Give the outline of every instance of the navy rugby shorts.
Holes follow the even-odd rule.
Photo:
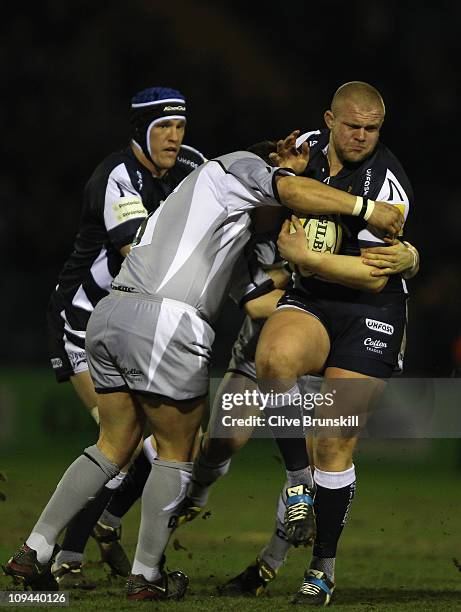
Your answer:
[[[291,307],[302,310],[314,316],[323,324],[330,337],[331,349],[325,367],[334,367],[356,372],[373,377],[389,379],[395,370],[400,370],[406,325],[406,294],[394,293],[369,294],[355,291],[350,294],[356,298],[348,301],[317,297],[306,291],[293,289],[287,291],[278,303],[277,309]]]

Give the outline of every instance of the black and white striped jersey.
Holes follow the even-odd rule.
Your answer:
[[[405,220],[413,203],[413,189],[399,161],[387,147],[379,142],[372,155],[359,164],[346,166],[335,176],[331,176],[327,157],[330,132],[328,128],[304,133],[297,140],[297,146],[307,140],[310,148],[309,162],[304,175],[323,182],[331,186],[354,195],[366,197],[373,200],[385,201],[391,203],[403,203]],[[341,250],[338,254],[358,256],[361,248],[383,244],[382,235],[375,231],[361,218],[343,215],[340,220],[343,227]],[[305,278],[296,276],[296,286],[309,288],[318,295],[322,288],[331,293],[331,288],[327,289],[326,285],[331,285],[313,277]],[[401,275],[392,275],[382,292],[402,292],[407,290]],[[340,285],[334,283],[335,291],[340,299]]]
[[[118,274],[123,258],[119,249],[131,243],[139,226],[145,217],[159,206],[186,176],[205,161],[203,155],[191,147],[182,145],[175,165],[163,178],[157,178],[137,160],[130,148],[111,154],[100,163],[85,186],[82,212],[73,251],[63,267],[57,286],[51,298],[50,307],[59,309],[68,330],[84,332],[90,315],[98,301],[109,292],[112,279]]]

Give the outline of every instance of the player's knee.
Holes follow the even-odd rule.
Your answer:
[[[351,465],[352,461],[353,450],[355,446],[355,440],[344,438],[339,438],[325,439],[319,438],[315,446],[315,466],[321,470],[330,471],[335,471],[345,469]]]
[[[116,464],[121,468],[129,463],[132,457],[133,453],[137,446],[137,439],[135,443],[126,442],[128,443],[117,443],[110,439],[101,432],[97,444],[98,449],[111,461]]]
[[[215,463],[220,463],[229,459],[241,449],[246,444],[248,437],[234,435],[234,437],[228,438],[211,439],[206,449],[206,455],[209,460]]]

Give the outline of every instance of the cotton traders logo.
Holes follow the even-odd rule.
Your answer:
[[[367,196],[369,192],[370,188],[371,180],[372,169],[370,168],[369,167],[366,171],[366,176],[364,186],[364,196]]]
[[[135,380],[139,379],[143,377],[143,372],[136,368],[121,368],[121,370],[123,374],[126,378]]]
[[[62,360],[59,358],[52,358],[51,361],[52,368],[55,369],[61,368],[63,365]]]
[[[186,109],[185,106],[180,105],[178,106],[170,106],[168,105],[163,108],[164,112],[169,111],[183,111],[183,113]]]
[[[376,320],[366,318],[366,326],[370,329],[387,334],[388,335],[393,335],[394,331],[394,327],[392,325]]]
[[[384,352],[380,349],[387,348],[387,343],[383,342],[382,341],[378,339],[366,338],[363,343],[366,347],[367,350],[376,353],[381,354]]]

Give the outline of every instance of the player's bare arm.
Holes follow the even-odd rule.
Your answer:
[[[244,304],[244,309],[247,315],[254,319],[268,318],[275,311],[278,301],[284,294],[284,289],[291,279],[291,272],[288,272],[285,267],[280,267],[266,270],[266,274],[272,279],[275,288],[271,291],[265,294],[248,301]]]
[[[361,250],[362,259],[363,263],[373,267],[371,271],[372,276],[383,276],[393,274],[403,273],[405,278],[408,279],[416,275],[419,270],[419,252],[414,246],[407,242],[385,238],[385,242],[389,245],[366,248]]]
[[[281,255],[286,259],[296,264],[301,271],[305,270],[318,275],[330,281],[352,288],[373,293],[379,293],[387,283],[387,276],[377,278],[370,275],[370,267],[364,264],[359,256],[336,255],[328,253],[320,253],[311,251],[308,247],[303,226],[297,217],[292,216],[292,224],[296,231],[290,234],[290,222],[286,220],[279,235],[277,244]]]
[[[309,161],[309,145],[307,141],[304,142],[300,148],[296,148],[296,140],[300,133],[300,130],[296,130],[284,139],[277,142],[277,152],[271,153],[269,156],[274,165],[286,168],[291,168],[297,175],[303,173],[307,166]]]
[[[369,224],[392,235],[398,234],[404,224],[404,218],[397,206],[384,202],[366,202],[363,198],[352,195],[324,184],[316,180],[305,177],[283,176],[276,177],[278,193],[282,203],[292,209],[304,214],[343,214],[363,217]]]
[[[288,283],[291,279],[291,272],[287,270],[288,269],[284,266],[266,270],[266,273],[272,280],[276,289],[284,289]]]

